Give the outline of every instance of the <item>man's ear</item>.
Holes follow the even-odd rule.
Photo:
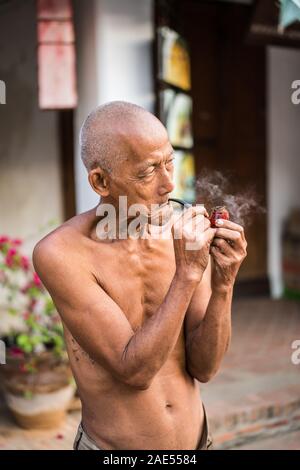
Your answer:
[[[96,193],[103,197],[107,197],[109,194],[108,175],[102,168],[98,167],[89,172],[88,179],[91,186]]]

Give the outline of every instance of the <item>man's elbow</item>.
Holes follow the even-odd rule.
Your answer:
[[[212,379],[215,375],[215,373],[205,373],[201,374],[197,374],[197,376],[195,378],[201,383],[206,383],[212,380]]]
[[[218,370],[219,369],[196,370],[189,368],[189,371],[192,376],[193,377],[201,383],[206,383],[212,380],[215,375],[217,374]]]
[[[134,337],[132,336],[124,349],[121,362],[122,366],[121,381],[126,385],[134,389],[139,390],[148,390],[150,387],[155,374],[153,367],[142,365],[141,362],[133,364],[131,360],[128,364],[128,348],[130,344]]]
[[[122,374],[119,375],[119,379],[123,384],[132,388],[132,389],[139,390],[146,390],[150,388],[152,381],[154,377],[151,375],[150,370],[145,371],[145,369],[133,372],[134,371],[124,370],[123,368]]]
[[[151,382],[136,382],[133,386],[136,390],[145,391],[149,389],[151,385]]]
[[[126,378],[123,382],[126,383],[124,384],[136,390],[144,391],[149,389],[151,385],[152,381],[144,378],[132,377],[128,377],[130,378]]]

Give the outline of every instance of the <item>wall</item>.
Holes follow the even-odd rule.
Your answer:
[[[87,173],[80,159],[78,144],[78,134],[83,121],[89,112],[98,105],[113,100],[126,100],[142,106],[151,111],[154,111],[154,88],[152,66],[152,42],[154,37],[153,14],[153,0],[91,0],[87,3],[77,0],[75,4],[76,20],[79,103],[76,115],[76,125],[75,129],[77,153],[75,166],[76,182],[77,209],[79,213],[89,209],[96,205],[99,199],[89,186],[87,179]]]
[[[57,141],[56,112],[42,112],[38,109],[37,94],[36,29],[35,0],[28,0],[24,2],[13,1],[0,7],[0,78],[6,82],[6,105],[0,105],[0,233],[18,237],[28,237],[27,251],[30,251],[35,242],[51,229],[38,230],[54,218],[56,224],[62,223],[62,194],[60,168]]]
[[[283,223],[285,218],[293,207],[300,207],[300,105],[294,105],[291,101],[292,90],[291,85],[294,80],[300,79],[300,50],[271,47],[268,50],[268,79],[267,83],[268,103],[268,220],[268,267],[273,297],[279,297],[282,293],[281,252],[281,235]]]

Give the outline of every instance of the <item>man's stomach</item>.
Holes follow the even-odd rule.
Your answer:
[[[122,384],[113,379],[109,381],[99,381],[94,375],[94,381],[91,376],[85,380],[77,380],[82,402],[82,421],[83,427],[87,433],[97,444],[100,449],[107,450],[136,450],[140,449],[151,450],[159,450],[163,449],[180,450],[196,449],[202,435],[204,416],[198,383],[185,371],[173,365],[166,364],[153,380],[148,390],[137,390]]]

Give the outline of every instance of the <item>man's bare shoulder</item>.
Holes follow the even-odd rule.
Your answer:
[[[35,245],[32,257],[34,265],[36,269],[44,265],[53,264],[57,266],[64,263],[72,257],[72,263],[74,263],[81,253],[81,249],[88,238],[89,225],[93,219],[93,215],[94,211],[89,211],[75,216],[62,224],[44,237]]]

